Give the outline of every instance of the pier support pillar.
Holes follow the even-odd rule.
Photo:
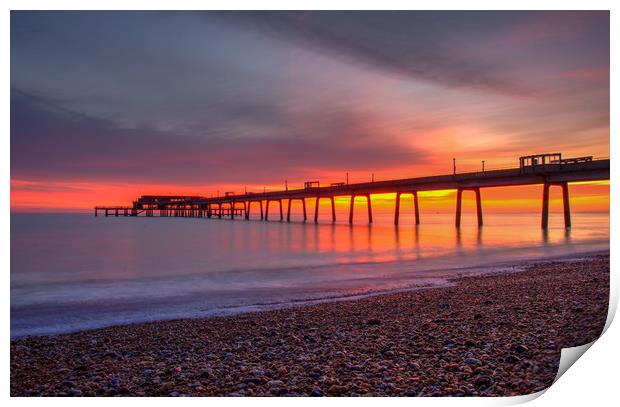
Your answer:
[[[482,209],[481,199],[480,188],[476,188],[475,190],[476,202],[477,212],[477,216],[478,226],[483,226]]]
[[[245,213],[246,220],[249,220],[250,219],[251,207],[252,203],[259,203],[260,213],[260,220],[263,220],[264,218],[263,211],[263,207],[262,200],[258,200],[260,201],[249,201],[247,202],[246,211],[246,215]]]
[[[265,215],[264,221],[268,221],[269,207],[271,205],[269,205],[271,201],[270,200],[266,200]]]
[[[568,183],[564,182],[562,185],[563,198],[564,220],[565,224],[565,228],[571,228],[571,227],[570,205],[569,200]]]
[[[290,222],[291,213],[292,201],[294,200],[289,198],[287,208],[287,222]]]
[[[418,191],[413,191],[414,206],[415,216],[415,221],[416,225],[419,225],[420,223],[419,210]]]
[[[305,198],[301,198],[303,210],[304,223],[305,222],[307,221],[306,202]]]
[[[397,225],[399,224],[400,206],[401,194],[402,196],[403,192],[397,192],[395,205],[395,209],[394,224]],[[420,222],[419,218],[418,197],[417,191],[412,191],[413,200],[414,206],[415,219],[415,223],[417,226]]]
[[[222,217],[222,204],[221,202],[217,204],[218,206],[218,218],[221,219]]]
[[[271,202],[277,202],[279,205],[280,221],[283,221],[283,214],[282,199],[278,199],[276,200],[267,200],[266,202],[265,217],[265,221],[269,220],[268,219],[269,205]]]
[[[280,199],[278,200],[279,204],[279,209],[280,217],[280,221],[283,221],[283,206],[282,199]]]
[[[302,202],[304,223],[305,222],[307,221],[307,215],[305,198],[290,198],[288,199],[287,216],[287,222],[290,222],[291,208],[291,204],[293,200],[297,199],[301,201]]]
[[[366,197],[368,213],[368,222],[372,224],[372,216],[371,201],[370,194],[369,194],[362,195]],[[354,204],[356,195],[351,195],[350,205],[349,220],[349,224],[353,224]]]
[[[319,205],[320,197],[317,196],[315,202],[315,208],[314,219],[314,223],[318,223],[318,219]]]
[[[399,223],[400,202],[401,195],[400,191],[399,193],[398,191],[396,194],[395,208],[394,221],[394,225],[398,225]]]
[[[354,205],[355,195],[351,195],[350,202],[349,220],[349,224],[351,224],[353,223]]]
[[[332,223],[336,221],[335,206],[334,196],[329,196],[331,197],[316,197],[315,206],[314,222],[318,224],[319,203],[321,198],[328,198],[330,199],[331,207]]]
[[[542,210],[541,227],[543,229],[547,229],[548,227],[549,203],[549,194],[550,184],[546,182],[543,186]]]
[[[464,191],[460,188],[458,188],[457,191],[456,213],[455,221],[455,225],[457,228],[460,227],[461,216],[462,196],[462,191]]]
[[[471,190],[475,192],[478,226],[482,226],[483,224],[481,199],[480,188],[477,187],[473,188],[458,188],[457,191],[456,214],[455,225],[457,228],[460,227],[461,218],[462,198],[462,194],[464,190]]]
[[[560,186],[562,189],[563,211],[564,217],[564,224],[566,229],[571,228],[570,204],[569,200],[568,183],[564,182],[555,183],[545,182],[543,186],[543,200],[541,226],[542,229],[548,229],[549,211],[549,204],[550,186],[555,185]]]

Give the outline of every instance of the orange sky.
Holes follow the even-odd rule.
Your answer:
[[[130,205],[132,200],[143,194],[209,195],[218,193],[216,188],[187,187],[171,185],[92,183],[35,183],[16,180],[12,180],[11,205],[12,211],[48,212],[65,211],[89,211],[96,205]],[[482,190],[483,208],[485,212],[493,213],[512,212],[538,212],[541,206],[541,186],[524,186],[520,187],[487,188]],[[609,181],[570,184],[571,211],[576,212],[609,212]],[[442,212],[450,212],[454,210],[455,202],[455,190],[420,192],[420,206],[423,211]],[[374,209],[390,209],[394,207],[395,194],[378,194],[372,196]],[[561,206],[561,189],[551,188],[551,210],[559,210]],[[475,207],[473,193],[464,192],[463,211],[471,211]],[[411,195],[403,195],[401,203],[403,210],[411,205]],[[349,197],[341,197],[337,199],[337,206],[348,207]],[[243,192],[243,187],[221,187],[220,193],[229,190],[235,190],[239,193]],[[277,190],[279,186],[271,186],[266,190]],[[329,201],[323,200],[320,205],[328,205]],[[256,187],[248,189],[258,191],[263,188]]]

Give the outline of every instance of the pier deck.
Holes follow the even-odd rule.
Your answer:
[[[163,196],[145,195],[136,200],[131,207],[95,207],[95,217],[102,210],[108,217],[112,212],[116,216],[154,216],[157,210],[160,216],[175,216],[232,218],[243,216],[248,221],[252,206],[258,206],[261,220],[269,220],[269,210],[274,202],[278,210],[277,219],[284,220],[283,201],[288,200],[286,220],[290,222],[291,206],[295,201],[299,201],[303,211],[304,222],[307,220],[306,199],[316,199],[314,222],[318,221],[319,199],[329,199],[331,203],[332,222],[336,220],[334,197],[350,195],[349,223],[353,222],[355,197],[361,197],[366,199],[369,223],[372,223],[371,194],[396,193],[394,223],[399,224],[400,204],[401,195],[409,194],[413,196],[416,224],[420,223],[418,203],[418,192],[438,190],[457,190],[456,203],[455,226],[460,226],[463,191],[474,191],[476,199],[478,225],[483,225],[481,188],[529,185],[543,185],[541,227],[545,230],[548,226],[549,200],[549,191],[552,186],[559,186],[563,193],[564,215],[565,227],[571,227],[568,182],[610,180],[610,159],[594,159],[588,158],[559,160],[536,165],[522,165],[516,168],[452,174],[350,184],[341,183],[322,187],[315,182],[307,183],[305,188],[257,193],[246,193],[238,195],[228,193],[224,196],[213,197],[193,196]]]

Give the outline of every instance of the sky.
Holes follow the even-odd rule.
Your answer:
[[[228,191],[262,191],[301,186],[306,179],[327,183],[344,181],[347,173],[351,182],[451,173],[453,157],[459,171],[478,171],[484,159],[486,169],[515,166],[520,155],[560,151],[565,156],[609,157],[610,83],[609,12],[597,12],[153,12],[11,12],[11,18],[11,210],[18,211],[82,210],[105,204],[127,204],[141,194],[211,195]],[[506,188],[483,193],[491,210],[528,210],[540,207],[540,187]],[[609,211],[609,182],[570,186],[579,210]],[[432,195],[445,198],[442,206],[454,205],[451,190]]]

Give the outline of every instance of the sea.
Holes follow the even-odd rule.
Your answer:
[[[96,217],[91,213],[66,213],[58,214],[11,213],[11,267],[10,272],[11,338],[58,334],[116,325],[160,320],[230,314],[353,298],[388,292],[449,285],[455,277],[476,273],[513,271],[532,261],[578,256],[590,253],[609,251],[609,213],[572,213],[572,229],[566,231],[560,214],[552,214],[547,232],[540,229],[540,214],[485,214],[484,226],[478,228],[474,214],[465,214],[461,228],[454,227],[454,214],[422,214],[421,224],[416,226],[411,216],[402,216],[400,226],[393,225],[393,212],[374,210],[374,222],[368,225],[365,211],[356,212],[356,224],[348,225],[347,213],[339,212],[336,224],[323,216],[316,225],[311,218],[305,223],[296,215],[291,223],[281,222],[272,213],[268,223],[259,220],[156,217]]]

